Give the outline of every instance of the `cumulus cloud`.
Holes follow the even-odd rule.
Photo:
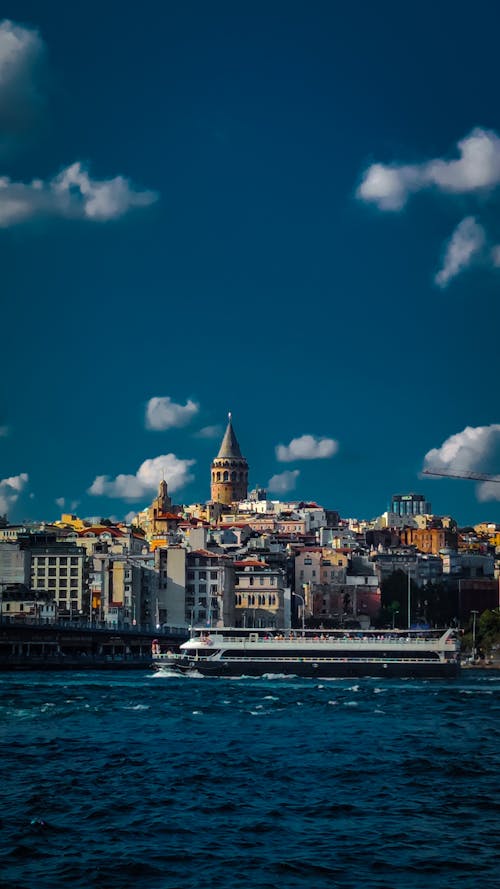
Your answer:
[[[375,163],[366,169],[356,194],[361,200],[374,203],[382,210],[397,211],[403,208],[411,194],[429,188],[435,188],[442,192],[458,194],[474,193],[490,190],[500,184],[500,138],[496,132],[476,127],[470,134],[458,142],[457,146],[459,158],[454,160],[432,159],[419,164],[391,164]]]
[[[155,192],[135,189],[128,179],[120,175],[110,179],[99,180],[91,178],[88,172],[81,163],[77,162],[64,169],[55,177],[47,181],[35,179],[29,183],[17,182],[7,177],[0,177],[0,227],[9,227],[37,217],[52,216],[74,219],[82,219],[97,222],[105,222],[119,218],[133,208],[146,206],[156,201],[158,196]]]
[[[118,175],[108,179],[93,179],[84,165],[77,161],[47,180],[34,179],[30,182],[16,181],[7,176],[0,177],[0,227],[6,228],[38,217],[49,216],[105,222],[119,218],[133,208],[146,206],[156,201],[158,196],[155,192],[137,188],[124,176]],[[45,55],[45,46],[39,32],[5,19],[0,24],[0,143],[20,135],[43,105],[43,75]]]
[[[0,480],[0,514],[7,513],[11,507],[16,503],[21,493],[25,488],[30,478],[26,472],[21,474]]]
[[[56,505],[63,509],[65,505],[65,498],[63,497],[59,497],[55,499],[55,501]]]
[[[132,501],[138,501],[157,491],[160,481],[164,477],[172,493],[182,488],[194,478],[189,469],[197,462],[191,459],[181,459],[172,453],[145,460],[135,474],[121,474],[113,479],[105,475],[97,476],[87,492],[94,496],[104,496]]]
[[[432,471],[488,473],[488,463],[493,457],[495,464],[500,456],[500,424],[492,424],[488,426],[467,427],[462,431],[447,438],[440,447],[432,449],[424,456],[424,469]],[[500,483],[486,481],[478,485],[476,489],[477,498],[481,501],[492,500],[500,500]]]
[[[329,438],[321,438],[311,435],[306,434],[292,440],[288,445],[279,444],[275,449],[277,458],[279,462],[292,462],[296,460],[307,460],[327,458],[333,456],[338,450],[338,442]]]
[[[296,488],[297,479],[300,474],[300,470],[292,470],[290,471],[285,471],[282,473],[273,475],[269,481],[267,487],[269,491],[280,493],[286,493]]]
[[[442,267],[435,277],[435,282],[439,287],[444,288],[461,272],[472,264],[486,245],[486,234],[484,229],[473,216],[468,216],[461,221],[453,233],[447,245]]]
[[[165,430],[171,428],[177,428],[186,426],[199,411],[199,405],[191,400],[188,400],[185,405],[177,404],[168,396],[162,397],[152,397],[148,402],[146,406],[146,414],[145,418],[146,428],[154,430]]]
[[[219,425],[210,425],[202,428],[195,433],[196,438],[208,439],[212,439],[217,438],[221,436],[223,432],[223,428]]]
[[[132,522],[135,518],[137,514],[137,511],[132,510],[128,512],[127,512],[123,520],[126,525],[128,525],[132,523]]]
[[[0,24],[0,123],[3,140],[9,135],[15,135],[26,129],[35,119],[38,111],[43,107],[43,73],[45,58],[45,45],[38,31],[17,24],[9,20],[3,20]]]
[[[491,455],[500,443],[500,424],[492,424],[488,426],[467,427],[462,431],[447,438],[442,445],[427,452],[424,459],[424,470],[450,470],[456,468],[461,471],[480,471],[485,459]]]

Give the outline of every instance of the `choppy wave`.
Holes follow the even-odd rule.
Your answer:
[[[313,682],[270,674],[259,679],[191,681],[163,670],[156,673],[107,673],[3,675],[0,679],[0,752],[2,764],[2,792],[0,864],[1,884],[16,889],[206,889],[266,889],[278,883],[290,889],[395,889],[440,889],[452,882],[464,889],[495,885],[497,874],[495,838],[499,813],[500,677],[479,672],[453,682],[347,680]]]

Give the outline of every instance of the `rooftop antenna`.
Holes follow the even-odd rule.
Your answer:
[[[230,410],[228,413],[228,419],[230,423],[232,419],[232,413]]]

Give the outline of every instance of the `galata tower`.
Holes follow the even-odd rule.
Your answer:
[[[248,485],[248,463],[241,453],[237,439],[232,426],[231,412],[229,413],[227,427],[217,456],[211,464],[211,501],[229,505],[235,501],[246,500]]]

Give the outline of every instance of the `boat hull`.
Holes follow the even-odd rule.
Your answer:
[[[356,678],[367,677],[390,678],[432,678],[451,679],[458,676],[460,669],[459,663],[455,661],[442,661],[426,662],[395,660],[378,661],[320,660],[281,660],[277,661],[260,659],[256,661],[245,659],[239,660],[235,658],[214,660],[206,659],[179,658],[169,663],[164,661],[155,665],[159,667],[168,666],[182,673],[200,674],[209,677],[259,677],[271,675],[297,676],[307,678]]]

